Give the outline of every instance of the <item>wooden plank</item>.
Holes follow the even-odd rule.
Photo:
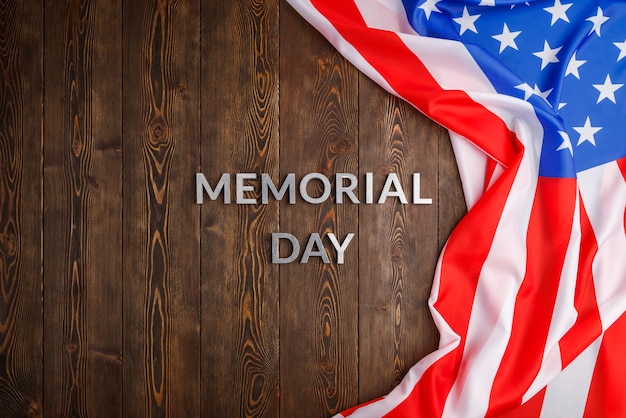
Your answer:
[[[45,101],[46,117],[44,121],[44,193],[46,197],[44,208],[44,289],[45,361],[44,404],[47,415],[79,417],[120,416],[121,412],[121,264],[121,100],[121,37],[120,1],[104,3],[90,1],[65,3],[59,1],[46,6],[45,51]]]
[[[453,229],[456,225],[467,212],[467,210],[459,173],[454,154],[448,133],[441,127],[438,132],[439,155],[438,162],[438,244],[440,252],[445,244]]]
[[[86,372],[85,395],[89,417],[122,417],[122,287],[122,115],[122,46],[121,31],[122,27],[121,0],[95,2],[89,7],[93,17],[93,40],[91,56],[91,67],[86,77],[91,78],[91,95],[89,103],[92,148],[89,154],[90,173],[88,179],[88,189],[85,261],[85,304],[84,319],[87,348],[85,363]]]
[[[397,385],[409,369],[422,357],[437,347],[437,334],[427,309],[427,303],[437,258],[437,189],[438,127],[405,102],[388,94],[362,75],[360,93],[361,108],[360,121],[360,171],[374,173],[374,198],[376,202],[389,172],[398,175],[409,204],[402,204],[398,198],[390,197],[382,204],[362,205],[359,214],[361,238],[359,251],[361,269],[359,308],[360,321],[359,394],[361,403],[384,395]],[[420,199],[431,198],[433,204],[413,204],[413,173],[420,173]]]
[[[224,205],[223,200],[206,202],[202,207],[202,328],[202,343],[203,353],[202,384],[203,410],[209,416],[279,416],[278,343],[278,268],[270,263],[270,234],[278,229],[278,203],[235,204],[235,194],[233,189],[233,205]],[[202,118],[203,122],[202,171],[213,186],[223,173],[256,173],[257,180],[249,182],[256,190],[245,195],[249,199],[260,199],[258,184],[261,173],[266,173],[278,182],[278,0],[242,0],[231,2],[204,1],[202,5],[202,89]]]
[[[124,245],[124,372],[124,416],[176,417],[199,416],[200,402],[199,376],[200,364],[199,233],[199,210],[194,204],[194,175],[199,163],[199,1],[144,0],[124,3],[124,71],[123,75],[124,93],[124,203],[123,241]]]
[[[330,264],[323,263],[320,257],[313,257],[306,263],[295,262],[281,266],[281,411],[284,416],[327,417],[355,404],[358,396],[357,336],[358,256],[359,237],[355,236],[346,250],[344,264],[338,264],[335,251],[330,251]],[[358,174],[358,71],[345,60],[309,25],[290,8],[286,7],[281,10],[281,178],[292,171],[298,179],[309,173],[317,172],[333,178],[336,172]],[[294,206],[281,202],[281,231],[292,234],[301,240],[301,254],[311,233],[325,234],[333,232],[342,243],[348,233],[358,233],[358,205],[347,202],[337,204],[331,192],[331,198],[317,206],[300,200]],[[319,181],[309,188],[311,195],[320,196]],[[328,238],[324,238],[325,246],[331,246]]]
[[[41,1],[1,1],[0,6],[0,124],[0,287],[2,295],[0,299],[0,414],[4,416],[41,416],[43,391],[42,335],[41,268],[41,174],[41,129],[43,85],[41,79],[43,52],[43,6]]]

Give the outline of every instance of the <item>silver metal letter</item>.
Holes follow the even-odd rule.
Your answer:
[[[262,173],[261,182],[261,204],[268,204],[268,195],[269,197],[268,189],[271,191],[275,199],[280,200],[282,199],[287,191],[289,192],[289,204],[295,204],[295,173],[290,173],[288,174],[279,191],[272,181],[270,176],[266,173]]]
[[[388,196],[394,196],[398,197],[402,204],[407,204],[408,202],[406,196],[403,190],[398,177],[396,173],[389,173],[378,201],[379,204],[383,204]],[[390,189],[393,184],[395,191],[391,191]]]
[[[301,259],[300,263],[307,263],[310,256],[320,256],[325,264],[329,264],[330,262],[329,258],[325,250],[321,239],[318,233],[313,233],[310,237]],[[317,248],[317,251],[313,251],[314,244]]]
[[[272,264],[285,264],[293,262],[297,257],[299,253],[299,245],[298,241],[295,236],[288,233],[272,233]],[[279,240],[282,238],[286,239],[290,241],[292,246],[292,250],[291,254],[287,257],[280,257],[279,244]]]
[[[345,193],[349,198],[352,202],[358,204],[359,202],[353,191],[357,186],[357,180],[356,176],[350,173],[336,173],[336,203],[341,204],[343,203],[343,194]],[[349,183],[346,187],[343,183],[343,179],[348,179]]]
[[[206,192],[211,200],[216,200],[219,195],[223,190],[224,194],[224,204],[230,204],[230,173],[223,173],[219,181],[214,190],[212,189],[205,176],[201,173],[196,173],[196,204],[203,204],[203,192]]]
[[[372,204],[373,202],[373,189],[372,191],[373,184],[372,186],[373,180],[373,173],[369,172],[368,172],[366,173],[365,174],[365,179],[366,185],[365,183],[366,192],[365,203],[368,204]]]
[[[421,198],[421,190],[420,177],[420,173],[413,173],[413,203],[416,204],[432,204],[432,199],[430,198]]]
[[[329,179],[321,173],[309,173],[303,177],[300,183],[300,193],[303,199],[309,203],[316,204],[322,203],[327,200],[330,195],[331,191],[331,185]],[[323,193],[318,198],[309,196],[307,189],[308,182],[314,178],[318,179],[322,182],[323,188]]]
[[[355,235],[355,233],[349,233],[344,240],[345,241],[340,245],[336,237],[333,233],[328,233],[328,237],[333,245],[337,252],[337,264],[344,264],[344,253],[352,239]]]
[[[253,191],[255,187],[248,185],[244,185],[244,179],[256,179],[256,173],[236,173],[236,204],[256,204],[256,198],[244,198],[244,191]]]

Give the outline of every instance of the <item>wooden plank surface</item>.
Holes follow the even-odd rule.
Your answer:
[[[132,2],[79,0],[30,1],[0,0],[0,389],[0,417],[323,417],[389,392],[413,364],[436,347],[438,337],[426,305],[438,254],[455,224],[465,212],[458,174],[446,131],[363,76],[283,0],[137,0]],[[310,172],[327,176],[334,192],[337,172],[356,176],[358,202],[337,203],[333,192],[323,203],[306,203],[298,190],[299,182]],[[421,197],[433,199],[430,205],[403,204],[394,196],[381,203],[365,203],[365,173],[372,173],[376,200],[387,175],[395,172],[411,200],[413,173],[420,172]],[[222,196],[197,205],[195,175],[200,171],[214,187],[224,172],[231,175],[230,205]],[[265,172],[277,186],[294,173],[296,203],[270,198],[261,203],[260,177]],[[272,233],[289,233],[299,239],[300,252],[293,263],[272,263]],[[257,201],[237,205],[236,173],[253,173],[243,184],[252,188],[238,197]],[[353,233],[341,264],[328,236],[332,232],[340,242]],[[321,244],[306,263],[300,262],[311,234],[320,234]],[[315,198],[324,188],[314,179],[305,191]],[[281,256],[290,250],[283,240]]]
[[[49,414],[80,417],[121,415],[122,313],[121,260],[121,89],[118,81],[121,74],[120,2],[97,3],[92,1],[66,3],[58,1],[47,4],[45,21],[58,23],[46,25],[44,129],[44,211],[44,377],[44,413]]]
[[[419,359],[436,348],[436,331],[427,310],[427,301],[434,272],[437,254],[436,240],[438,228],[436,206],[432,204],[413,204],[414,173],[420,173],[420,198],[435,200],[437,195],[437,165],[438,151],[436,138],[437,127],[426,122],[425,117],[399,99],[390,96],[372,82],[363,77],[360,90],[361,104],[360,120],[361,156],[361,171],[373,173],[377,191],[381,190],[387,174],[394,173],[398,176],[409,203],[404,205],[398,198],[387,199],[385,203],[361,206],[360,217],[361,229],[360,254],[368,255],[361,258],[359,297],[360,400],[364,402],[383,395],[398,384],[410,367]]]
[[[300,239],[300,255],[295,263],[280,265],[281,286],[280,293],[281,315],[280,337],[281,345],[281,413],[285,416],[327,417],[355,404],[358,399],[358,258],[359,238],[353,238],[346,250],[344,263],[340,265],[327,235],[332,232],[341,243],[349,233],[358,233],[358,205],[348,202],[337,204],[331,191],[329,198],[318,204],[308,204],[299,197],[294,206],[281,201],[281,232],[289,233]],[[358,174],[359,164],[358,111],[358,72],[350,65],[315,31],[299,31],[305,21],[292,10],[285,8],[281,22],[281,178],[292,172],[300,180],[309,173],[318,173],[330,178],[335,190],[334,173]],[[326,264],[320,256],[311,257],[305,264],[301,260],[312,233],[319,234],[330,262]],[[308,185],[310,196],[319,197],[324,190],[317,179]],[[313,250],[321,250],[317,244]]]
[[[0,378],[0,416],[40,416],[42,412],[43,320],[41,309],[42,285],[41,262],[41,229],[42,135],[41,128],[43,89],[41,77],[43,58],[43,6],[41,1],[22,2],[0,1],[0,8]]]
[[[124,128],[124,320],[124,416],[176,417],[197,416],[200,412],[200,328],[198,208],[193,204],[193,175],[198,165],[200,129],[199,112],[199,1],[144,0],[124,3]]]
[[[245,194],[245,199],[256,199],[256,204],[235,205],[235,189],[231,190],[233,204],[224,205],[223,200],[205,203],[202,208],[202,309],[202,356],[203,410],[210,416],[279,416],[279,387],[278,364],[279,355],[278,300],[279,293],[278,268],[269,262],[269,234],[278,228],[278,203],[261,204],[258,185],[262,172],[277,180],[279,147],[278,126],[278,1],[241,0],[228,3],[204,1],[202,11],[202,39],[203,75],[202,110],[203,134],[201,170],[214,185],[223,173],[254,173],[258,178],[248,183],[256,190]]]

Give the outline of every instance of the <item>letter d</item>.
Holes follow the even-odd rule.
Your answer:
[[[298,241],[295,236],[288,233],[272,233],[272,264],[285,264],[293,262],[297,257],[299,253],[299,245]],[[287,257],[280,257],[279,244],[279,240],[282,238],[287,239],[291,242],[292,248],[291,254]]]

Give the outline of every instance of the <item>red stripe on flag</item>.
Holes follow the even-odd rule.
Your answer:
[[[626,157],[625,157],[618,160],[617,161],[618,166],[626,182]]]
[[[493,176],[497,167],[498,167],[498,163],[494,160],[492,159],[488,159],[490,160],[487,160],[486,170],[484,184],[483,188],[484,187],[483,191],[487,190],[490,184],[493,179]]]
[[[581,197],[580,201],[581,239],[578,272],[575,291],[574,305],[578,315],[576,322],[559,342],[562,366],[564,368],[568,365],[595,340],[602,334],[602,325],[599,310],[597,304],[593,275],[592,264],[598,250],[598,246],[592,226]]]
[[[518,293],[513,314],[511,335],[493,384],[487,416],[494,417],[521,405],[523,396],[534,380],[540,368],[552,317],[564,261],[571,233],[576,197],[576,179],[558,179],[539,177],[528,227],[526,273]]]
[[[626,384],[626,342],[626,314],[623,315],[605,332],[598,355],[588,395],[584,416],[588,418],[605,417],[626,417],[626,398],[624,394],[624,388]]]
[[[310,0],[315,8],[328,19],[345,40],[358,50],[365,60],[369,62],[397,93],[431,118],[451,130],[464,136],[490,156],[505,166],[509,166],[522,151],[522,147],[514,133],[510,131],[502,120],[482,105],[471,99],[465,92],[458,90],[444,90],[436,81],[422,62],[404,43],[395,33],[367,27],[356,4],[351,0]]]
[[[626,181],[626,157],[625,157],[618,160],[617,161],[618,166],[623,176],[625,181]],[[626,207],[624,211],[624,216],[623,223],[625,234],[626,232]]]
[[[536,418],[540,417],[546,392],[546,388],[545,387],[529,400],[523,404],[516,408],[503,414],[498,418]]]
[[[436,362],[426,370],[408,397],[386,416],[393,417],[415,416],[434,417],[442,415],[446,399],[455,381],[462,360],[472,307],[479,277],[485,261],[489,253],[502,211],[505,205],[519,167],[521,156],[519,160],[507,170],[487,193],[484,199],[479,200],[452,232],[442,256],[438,297],[434,307],[461,338],[459,346]]]

